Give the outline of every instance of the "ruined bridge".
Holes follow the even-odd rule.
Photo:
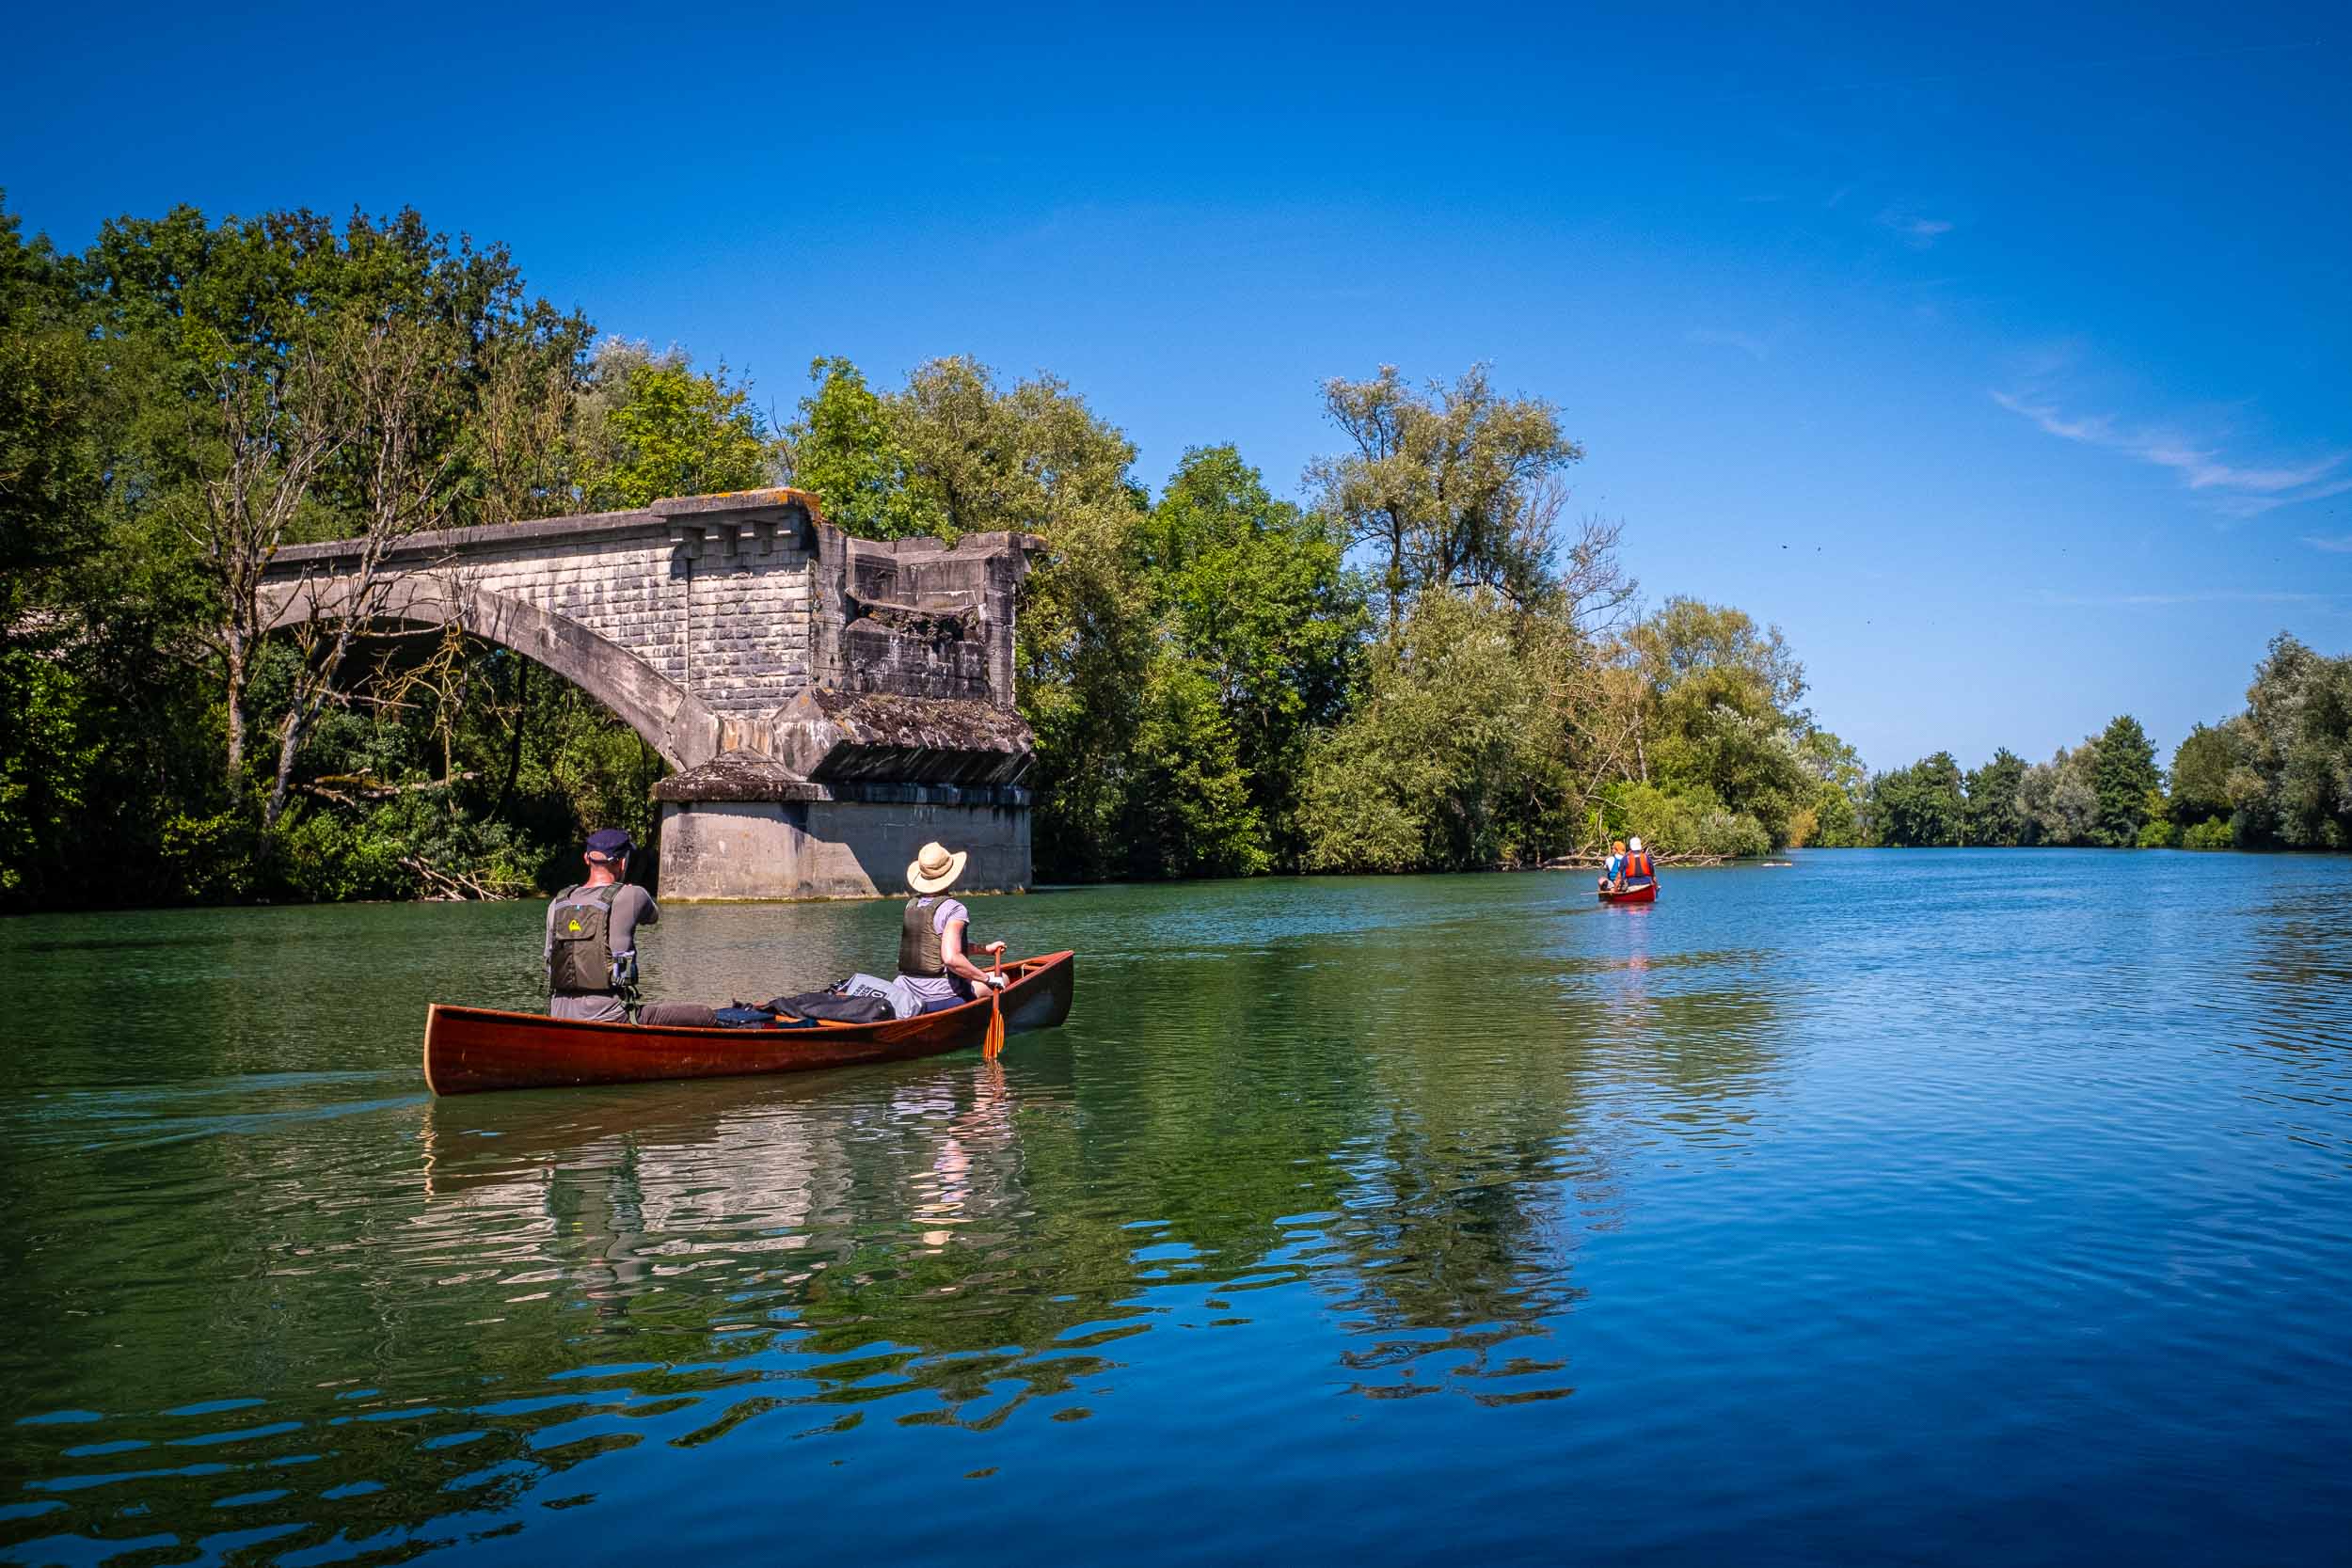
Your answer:
[[[1030,874],[1029,731],[1014,711],[1013,600],[1040,540],[1009,533],[879,542],[852,538],[826,522],[815,496],[788,488],[655,501],[648,509],[413,535],[398,544],[369,583],[360,541],[281,548],[264,578],[270,624],[281,626],[358,611],[373,622],[455,626],[552,669],[610,707],[678,771],[660,784],[660,895],[687,899],[867,896],[902,891],[904,866],[930,838],[972,851],[962,886],[975,891],[1025,886]]]

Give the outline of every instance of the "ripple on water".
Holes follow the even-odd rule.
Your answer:
[[[1651,910],[1602,910],[1547,877],[1289,882],[1058,893],[985,905],[983,926],[1085,954],[1073,1024],[1007,1054],[794,1078],[428,1101],[414,1086],[417,999],[522,1000],[537,953],[529,910],[267,911],[11,926],[44,944],[27,1016],[47,1020],[0,1121],[15,1161],[0,1298],[9,1312],[0,1556],[326,1561],[450,1552],[524,1562],[629,1553],[770,1558],[781,1504],[800,1548],[964,1560],[1022,1549],[1146,1560],[1227,1556],[1361,1560],[1441,1528],[1456,1555],[1524,1558],[1571,1540],[1595,1554],[1758,1560],[2169,1555],[2185,1540],[2308,1560],[2348,1510],[2352,1347],[2334,1327],[2352,1278],[2352,985],[2346,863],[2184,857],[1809,855],[1793,869],[1678,876]],[[894,911],[882,908],[676,911],[662,925],[662,983],[712,995],[872,965]],[[152,991],[116,983],[126,954],[157,978]]]

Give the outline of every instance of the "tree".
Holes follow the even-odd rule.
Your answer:
[[[97,367],[75,316],[71,277],[44,236],[27,245],[0,191],[0,647],[17,641],[37,583],[93,546],[103,489],[103,456],[99,433]]]
[[[1965,802],[1963,843],[1979,847],[2015,847],[2027,841],[2028,822],[2019,804],[2019,793],[2027,768],[2023,759],[2006,748],[1999,748],[1989,762],[1968,773],[1964,782]]]
[[[2095,842],[2110,847],[2135,847],[2149,818],[2148,800],[2152,793],[2161,795],[2162,776],[2153,762],[2153,748],[2137,719],[2124,714],[2112,720],[2096,743],[2093,778],[2099,802]]]
[[[2100,803],[2095,782],[2097,741],[2093,736],[2071,752],[2061,747],[2050,762],[2027,767],[2019,784],[2018,811],[2029,825],[2029,842],[2053,847],[2090,843],[2099,825]]]
[[[915,488],[912,482],[912,458],[898,436],[889,406],[869,387],[856,366],[843,357],[814,359],[809,372],[818,390],[800,400],[800,417],[786,432],[787,469],[793,483],[819,495],[830,521],[856,535],[879,539],[949,534],[948,520],[937,496]]]
[[[1859,752],[1834,734],[1818,728],[1808,728],[1796,745],[1801,764],[1815,783],[1811,801],[1800,808],[1790,823],[1788,842],[1796,847],[1853,847],[1871,843],[1871,832],[1867,824],[1869,777]]]
[[[2228,790],[2250,833],[2294,847],[2352,848],[2352,656],[2327,658],[2283,632],[2274,639],[2249,689],[2249,708],[2242,721],[2247,761],[2231,774]]]
[[[358,557],[341,576],[340,595],[326,617],[307,619],[296,630],[301,647],[278,730],[278,760],[262,818],[264,831],[275,826],[284,810],[295,762],[318,713],[331,694],[354,642],[381,612],[393,553],[405,540],[444,524],[456,503],[462,456],[442,436],[458,395],[451,372],[458,355],[449,328],[388,313],[333,322],[313,375],[338,388],[333,412],[337,447],[354,447],[361,456]]]
[[[1486,365],[1480,363],[1450,386],[1434,381],[1420,392],[1406,386],[1394,365],[1384,365],[1371,381],[1328,380],[1324,388],[1326,415],[1347,436],[1353,451],[1313,463],[1307,475],[1347,543],[1370,545],[1382,560],[1380,588],[1392,635],[1410,598],[1430,587],[1489,588],[1517,603],[1544,591],[1550,577],[1557,500],[1549,482],[1583,456],[1582,447],[1561,433],[1557,408],[1541,399],[1504,398],[1492,388]]]
[[[1322,520],[1270,497],[1259,473],[1231,446],[1187,451],[1143,527],[1143,560],[1169,642],[1212,686],[1222,721],[1235,737],[1236,761],[1263,837],[1261,848],[1266,861],[1295,863],[1296,795],[1309,736],[1343,714],[1363,618],[1360,588],[1343,569],[1340,548]]]
[[[2246,751],[2239,730],[2233,722],[2214,727],[2199,723],[2176,749],[2169,774],[2171,819],[2186,827],[2216,818],[2227,819],[2234,808],[2230,784],[2231,775],[2245,764]]]
[[[1742,611],[1676,596],[1631,630],[1625,653],[1638,678],[1644,742],[1638,764],[1641,778],[1669,789],[1703,789],[1730,811],[1755,816],[1774,844],[1785,843],[1799,810],[1812,800],[1818,784],[1799,752],[1800,737],[1812,726],[1800,704],[1806,688],[1804,671],[1778,627],[1760,627]]]
[[[1963,773],[1949,752],[1940,752],[1907,768],[1880,775],[1873,784],[1873,818],[1881,842],[1893,846],[1947,847],[1962,843],[1966,820]]]
[[[579,484],[588,506],[607,508],[644,507],[658,499],[753,488],[772,483],[781,463],[780,451],[744,388],[733,383],[723,363],[711,374],[696,372],[683,350],[654,355],[644,345],[612,341],[598,352],[581,416],[583,460]]]
[[[1582,804],[1567,767],[1582,644],[1563,623],[1517,611],[1490,589],[1467,594],[1434,587],[1419,595],[1394,637],[1373,645],[1362,698],[1344,721],[1316,738],[1308,756],[1300,813],[1308,869],[1377,871],[1481,868],[1538,859],[1572,844],[1581,825]]]

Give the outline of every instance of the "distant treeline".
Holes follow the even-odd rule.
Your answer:
[[[2325,657],[2282,633],[2256,669],[2244,711],[2213,726],[2199,724],[2174,752],[2169,770],[2157,768],[2153,747],[2135,718],[2117,717],[2099,734],[2034,765],[2003,749],[1982,767],[1963,773],[1947,752],[1873,778],[1857,808],[1861,841],[1896,846],[2077,846],[2210,848],[2252,847],[2352,849],[2352,657]]]

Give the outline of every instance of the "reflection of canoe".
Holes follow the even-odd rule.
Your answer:
[[[870,1024],[827,1023],[794,1029],[676,1028],[560,1020],[541,1015],[434,1004],[429,1009],[424,1052],[425,1077],[435,1094],[449,1095],[491,1090],[781,1072],[920,1058],[981,1045],[992,1012],[986,997],[941,1011]],[[1001,996],[1007,1034],[1057,1027],[1068,1018],[1074,988],[1074,953],[1064,952],[1006,964],[1012,978]]]
[[[1629,904],[1652,903],[1656,900],[1659,884],[1654,880],[1629,886],[1621,892],[1600,891],[1597,895],[1605,902]]]

